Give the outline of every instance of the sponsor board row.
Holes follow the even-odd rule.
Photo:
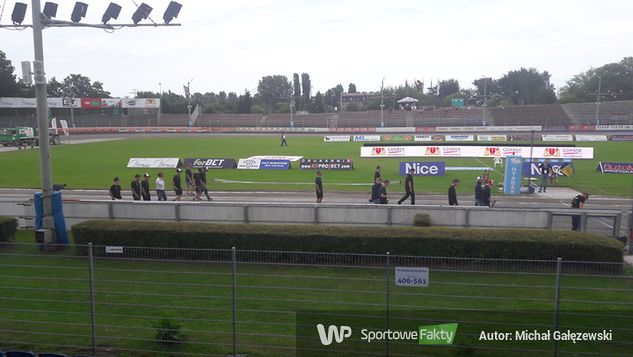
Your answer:
[[[585,159],[593,159],[593,153],[594,149],[589,147],[534,147],[532,151],[530,147],[508,146],[365,146],[361,148],[361,157],[365,158],[376,157],[476,157],[483,158],[488,157],[492,158],[497,157],[518,156],[526,158],[532,157],[537,159],[542,158]]]
[[[53,109],[66,108],[79,108],[90,109],[113,108],[135,108],[148,109],[152,108],[157,109],[160,107],[160,98],[92,98],[84,97],[82,98],[47,98],[48,107]],[[36,102],[35,98],[18,98],[0,97],[0,108],[36,108]]]
[[[184,159],[184,166],[196,169],[229,169],[252,170],[288,170],[292,168],[291,162],[300,161],[299,168],[304,169],[337,170],[353,170],[353,161],[350,159],[307,159],[297,156],[253,156],[253,157],[237,160],[224,158],[188,158]],[[160,169],[179,168],[183,166],[182,161],[178,158],[130,158],[127,165],[128,168],[137,168]]]
[[[247,159],[240,159],[237,165],[237,169],[246,170],[287,170],[291,168],[290,161],[286,160],[271,160],[255,158],[249,158]]]
[[[486,134],[474,135],[462,135],[458,134],[450,135],[429,135],[431,134],[423,135],[366,135],[346,136],[342,135],[324,136],[324,142],[348,142],[350,141],[361,142],[439,142],[443,141],[450,142],[471,142],[475,141],[484,142],[503,142],[508,141],[508,135],[497,135]],[[535,136],[534,140],[541,140],[545,142],[570,142],[574,141],[589,142],[603,142],[608,141],[607,135],[600,135],[580,134],[576,135],[566,134],[550,134]],[[512,135],[510,140],[514,141],[525,140],[531,140],[531,134],[519,134]],[[615,136],[614,141],[623,141],[627,136],[621,135]]]

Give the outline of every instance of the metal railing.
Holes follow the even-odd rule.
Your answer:
[[[131,353],[135,355],[285,356],[368,355],[412,356],[441,353],[507,355],[511,353],[565,355],[630,355],[633,333],[633,271],[621,263],[577,262],[559,260],[504,260],[407,256],[384,254],[347,254],[302,252],[142,248],[130,247],[76,246],[68,248],[30,244],[4,244],[0,249],[0,349],[54,350],[67,353]],[[356,337],[361,326],[395,330],[447,322],[460,323],[454,344],[436,347],[419,345],[417,341],[386,341],[371,344],[360,341],[322,346],[315,324],[353,326]],[[567,341],[482,341],[479,336],[484,331],[529,329],[587,332],[605,329],[613,331],[613,340],[588,343],[574,343]],[[429,272],[427,287],[405,285],[395,273],[395,267],[427,267]]]

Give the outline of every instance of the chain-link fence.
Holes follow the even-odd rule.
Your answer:
[[[173,249],[89,246],[58,247],[29,244],[3,244],[0,248],[0,350],[27,350],[109,355],[311,356],[346,355],[368,356],[471,355],[631,355],[633,348],[633,273],[625,264],[559,261],[470,259],[404,256],[265,251]],[[455,340],[441,345],[425,345],[420,338],[405,340],[385,337],[385,331],[421,331],[421,327],[445,323],[459,323]],[[611,339],[597,341],[571,341],[552,338],[552,330],[577,333],[611,331]],[[317,328],[319,324],[328,327],[350,326],[354,333],[346,341],[325,343]],[[395,268],[427,268],[428,274],[421,279],[398,276]],[[550,331],[550,339],[523,340],[520,334],[524,331]],[[512,332],[512,340],[488,339],[486,333]],[[373,332],[374,343],[362,339],[366,331]]]

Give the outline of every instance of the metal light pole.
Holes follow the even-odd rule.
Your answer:
[[[159,82],[159,108],[157,120],[157,126],[159,126],[161,125],[162,107],[162,84],[163,83]]]
[[[484,100],[483,105],[482,124],[486,123],[486,117],[487,99],[487,79],[488,78],[484,77],[484,97],[483,95]]]
[[[381,110],[381,127],[384,127],[384,79],[383,77],[381,84],[381,102],[380,106]]]
[[[600,118],[599,120],[600,112],[600,98],[602,93],[601,92],[601,76],[599,76],[598,81],[598,87],[596,103],[596,114],[595,119],[596,121],[596,125],[600,125]]]
[[[54,237],[54,224],[52,199],[53,189],[52,170],[50,152],[49,128],[48,119],[47,94],[47,87],[44,69],[43,40],[41,16],[41,8],[39,0],[32,0],[33,31],[34,51],[34,63],[37,115],[40,160],[40,174],[42,194],[42,204],[43,212],[42,229],[47,230],[50,237]]]

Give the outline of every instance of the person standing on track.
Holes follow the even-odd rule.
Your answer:
[[[185,172],[185,176],[187,189],[187,195],[189,196],[193,196],[195,187],[194,186],[193,173],[191,169],[191,164],[188,164]]]
[[[538,169],[541,176],[541,184],[539,188],[539,193],[542,192],[546,192],[548,183],[548,179],[549,180],[553,170],[552,166],[547,159],[545,161],[539,164]]]
[[[459,205],[457,199],[457,195],[456,188],[458,185],[460,181],[458,179],[454,179],[453,181],[452,179],[451,185],[448,190],[448,197],[449,205],[451,206],[455,206]]]
[[[181,196],[182,198],[183,191],[181,183],[181,175],[182,169],[178,168],[175,175],[173,176],[172,181],[173,188],[176,196],[173,200],[174,201],[181,201]]]
[[[199,172],[193,174],[193,179],[195,191],[195,194],[193,200],[196,201],[201,201],[201,197],[200,197],[203,191],[202,188],[202,183]]]
[[[411,168],[406,176],[405,183],[405,194],[398,202],[397,200],[398,205],[401,205],[404,201],[410,197],[411,199],[411,205],[415,205],[415,198],[414,185],[413,174],[415,173],[415,169]]]
[[[134,202],[135,201],[140,201],[142,196],[141,195],[141,185],[140,181],[141,177],[139,174],[134,175],[134,179],[131,183],[131,189]]]
[[[382,204],[388,204],[388,198],[387,187],[389,186],[390,182],[389,180],[384,180],[382,185],[380,189],[380,194],[379,203]]]
[[[207,179],[206,174],[208,170],[206,167],[204,168],[199,169],[198,174],[201,184],[201,194],[203,191],[208,201],[211,201],[212,199],[209,194],[207,186]]]
[[[323,198],[323,189],[322,176],[322,172],[317,170],[316,175],[315,183],[316,197],[316,203],[321,203]]]
[[[143,180],[141,182],[141,192],[142,200],[145,201],[151,201],[151,196],[149,184],[149,180],[150,174],[145,172]]]
[[[382,185],[382,180],[380,177],[376,178],[374,183],[372,186],[371,197],[369,201],[375,204],[379,204],[380,202],[380,192]]]
[[[475,206],[482,206],[482,182],[483,182],[481,177],[477,177],[477,179],[475,187],[475,195],[474,193],[475,201]]]
[[[165,190],[165,185],[164,176],[162,172],[159,172],[156,181],[156,188],[158,199],[158,201],[167,201],[167,196]]]
[[[578,195],[572,200],[571,207],[572,208],[580,209],[584,207],[585,202],[587,201],[589,197],[589,193],[583,193],[579,195]],[[581,231],[582,227],[581,226],[581,215],[573,215],[572,218],[572,230],[575,231]]]
[[[493,181],[491,180],[487,180],[484,185],[482,189],[481,196],[481,205],[484,206],[491,208],[495,205],[496,201],[491,199],[491,186],[493,185]]]
[[[111,185],[109,192],[112,200],[122,200],[121,191],[120,181],[119,177],[115,177],[113,180],[113,185]]]
[[[281,135],[281,142],[280,146],[288,146],[288,144],[286,139],[286,135],[287,134],[283,133]]]

